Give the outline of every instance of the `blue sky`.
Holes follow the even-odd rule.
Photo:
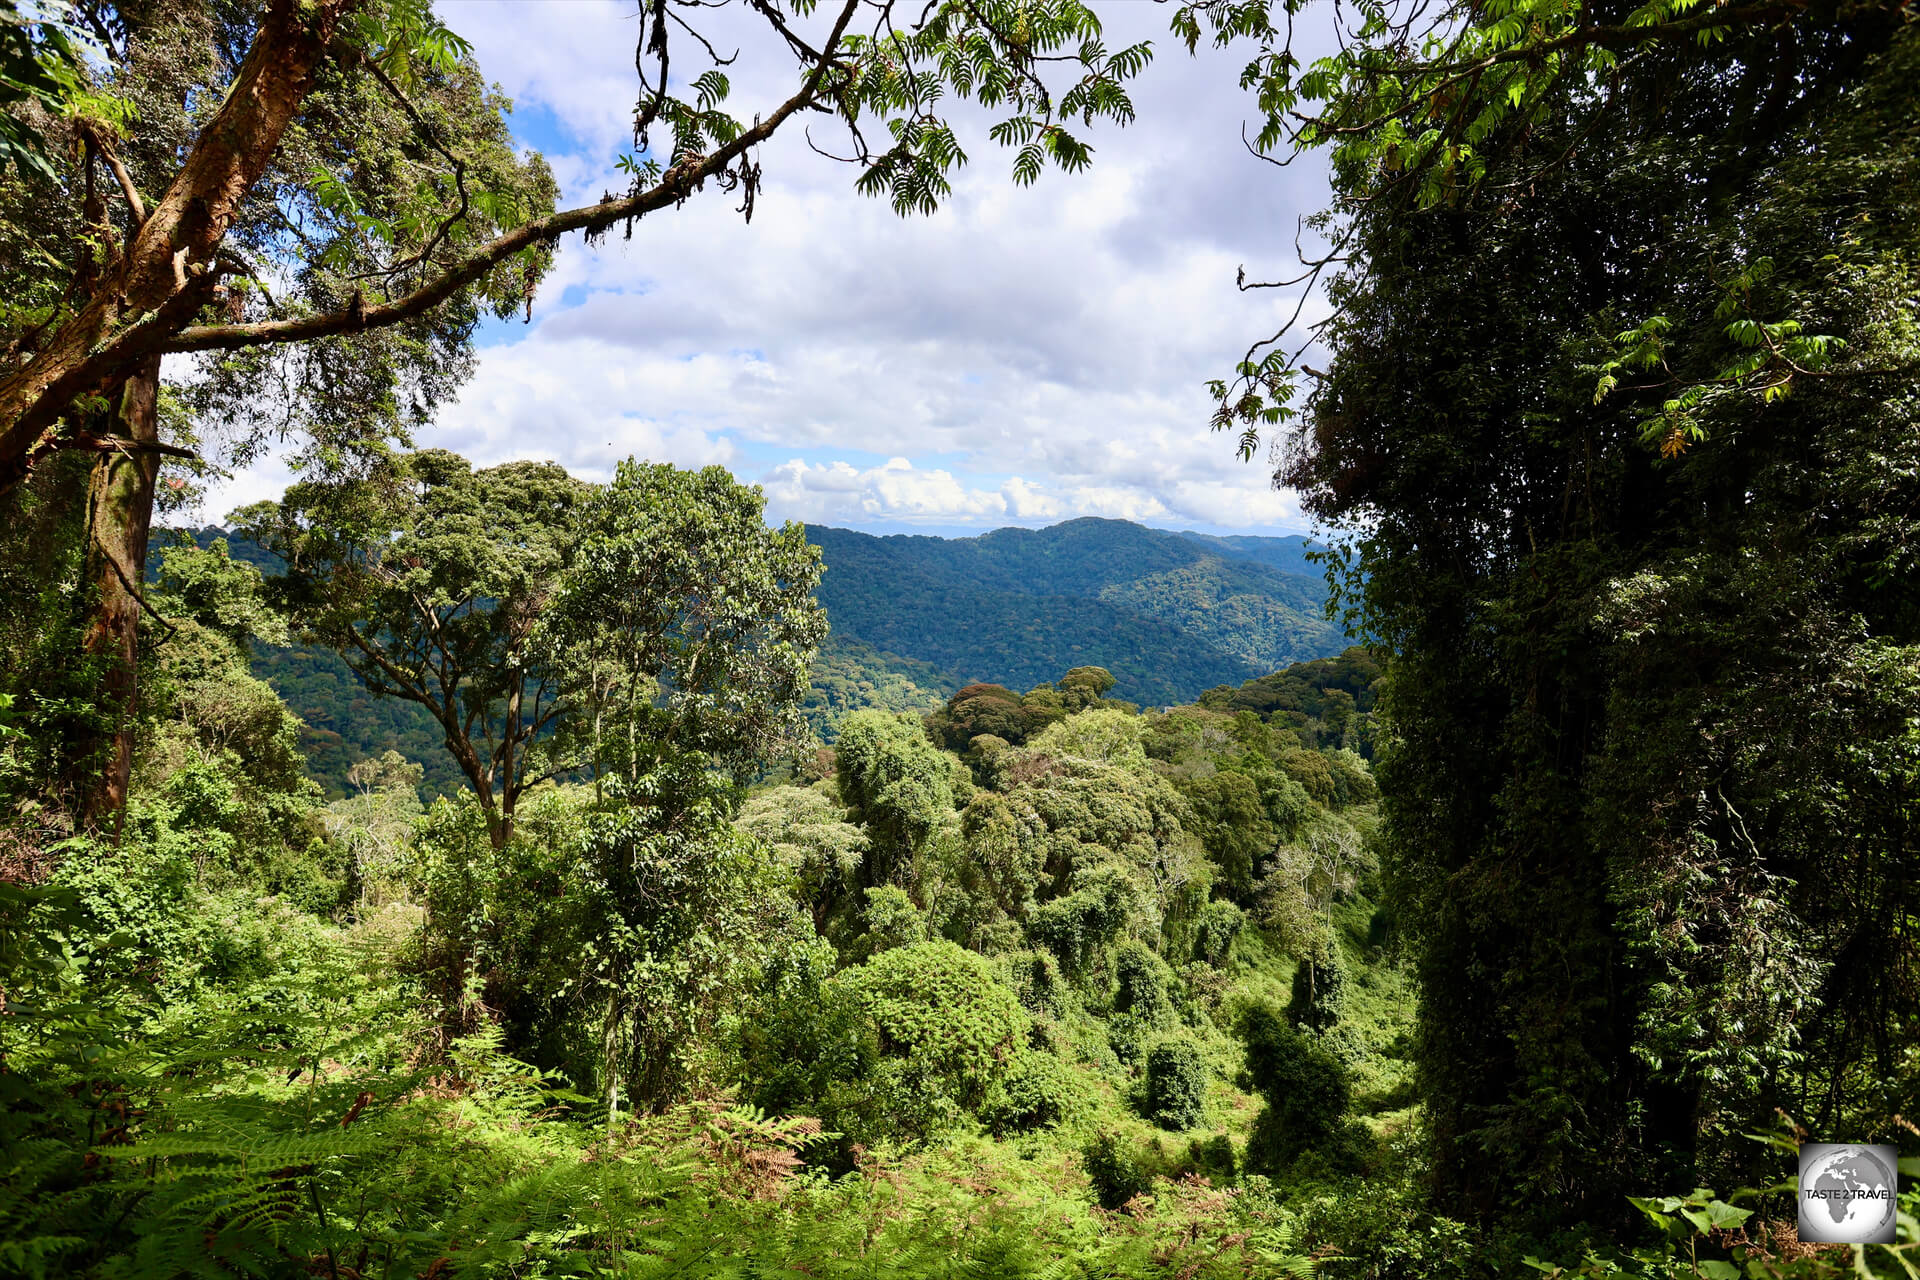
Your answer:
[[[1216,532],[1287,533],[1306,529],[1292,496],[1272,490],[1268,462],[1239,463],[1228,438],[1208,433],[1204,380],[1226,372],[1251,340],[1272,330],[1293,300],[1274,291],[1237,292],[1234,275],[1275,276],[1291,265],[1297,218],[1325,202],[1324,178],[1308,164],[1280,171],[1245,153],[1240,133],[1251,106],[1234,82],[1245,51],[1191,56],[1166,34],[1171,7],[1142,0],[1097,3],[1112,45],[1152,38],[1157,56],[1133,92],[1141,118],[1129,129],[1095,128],[1093,170],[1016,189],[1008,178],[1010,155],[989,142],[975,117],[953,197],[934,217],[906,220],[853,190],[854,170],[814,155],[798,130],[785,130],[763,149],[764,184],[751,226],[734,211],[735,199],[711,190],[591,247],[567,240],[525,323],[492,323],[482,332],[474,379],[417,442],[457,449],[480,463],[547,456],[592,479],[629,454],[686,465],[722,464],[767,490],[770,516],[879,531],[962,533],[1097,514]],[[569,205],[624,187],[612,164],[629,143],[635,24],[631,0],[442,0],[445,21],[473,43],[482,71],[515,100],[514,136],[549,159]],[[730,107],[748,117],[792,91],[793,65],[740,14],[721,13],[720,48],[740,48]],[[225,496],[237,502],[274,489],[279,475],[243,473]],[[697,75],[690,48],[676,51],[675,67]],[[822,119],[815,140],[837,142]]]

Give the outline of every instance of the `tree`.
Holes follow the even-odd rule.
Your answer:
[[[1351,1098],[1351,1083],[1346,1065],[1320,1040],[1296,1029],[1267,1004],[1251,1005],[1234,1027],[1245,1048],[1247,1077],[1268,1104],[1256,1120],[1247,1151],[1249,1167],[1275,1175],[1303,1151],[1327,1143],[1341,1132]]]
[[[245,534],[284,560],[287,572],[269,582],[270,595],[309,640],[338,650],[376,696],[394,696],[418,703],[432,714],[482,811],[496,849],[511,839],[517,801],[530,787],[562,766],[541,745],[568,709],[557,673],[534,632],[575,549],[576,511],[587,489],[555,464],[523,462],[475,471],[464,460],[443,450],[393,456],[385,473],[368,482],[308,481],[291,487],[280,503],[261,503],[243,512]]]
[[[794,894],[810,911],[817,932],[823,932],[833,908],[849,897],[868,849],[868,838],[859,828],[845,820],[845,810],[828,795],[824,787],[803,788],[787,786],[760,791],[746,801],[736,823],[742,831],[766,843],[793,880]]]
[[[388,327],[350,331],[315,343],[174,364],[175,381],[162,384],[162,352],[150,351],[64,409],[65,423],[35,446],[94,453],[90,478],[66,471],[46,480],[81,492],[45,495],[58,504],[86,505],[80,648],[96,678],[104,730],[67,744],[79,780],[78,817],[92,825],[116,815],[126,791],[138,667],[140,586],[162,459],[183,459],[190,465],[169,479],[179,492],[210,465],[192,452],[203,429],[218,429],[235,458],[253,457],[272,437],[308,436],[318,460],[348,458],[423,421],[469,366],[471,329],[486,308],[504,316],[519,307],[548,260],[541,249],[476,279],[441,306]],[[461,44],[417,6],[406,46],[330,60],[316,71],[299,108],[244,190],[231,192],[212,267],[226,277],[206,299],[229,320],[341,309],[390,266],[397,231],[456,188],[474,194],[462,216],[441,228],[445,248],[454,251],[552,207],[553,183],[541,159],[517,156],[500,111]],[[9,349],[0,377],[20,373],[47,354],[42,345],[116,281],[124,285],[143,228],[173,215],[153,201],[216,115],[261,20],[260,7],[235,0],[170,0],[145,6],[88,2],[70,12],[88,25],[93,55],[44,129],[68,160],[0,182],[0,252],[17,287],[0,325]],[[18,489],[3,503],[19,510]]]
[[[812,596],[820,574],[819,554],[795,522],[770,531],[764,523],[764,495],[716,466],[693,471],[629,460],[581,506],[571,567],[558,584],[540,639],[585,714],[572,733],[595,777],[616,773],[632,785],[667,759],[694,758],[739,777],[799,748],[807,740],[801,712],[812,657],[826,631],[825,614]]]
[[[1263,119],[1252,148],[1281,164],[1316,148],[1329,153],[1336,205],[1310,222],[1329,242],[1324,252],[1301,254],[1304,273],[1284,281],[1239,281],[1239,288],[1305,288],[1281,329],[1251,345],[1229,378],[1213,381],[1215,431],[1239,425],[1241,457],[1252,458],[1264,430],[1293,422],[1298,360],[1332,319],[1295,332],[1309,294],[1363,251],[1356,237],[1362,223],[1448,209],[1496,210],[1537,197],[1540,185],[1589,147],[1601,127],[1628,118],[1651,124],[1675,104],[1691,111],[1709,102],[1729,113],[1690,120],[1703,181],[1693,194],[1719,219],[1750,210],[1756,173],[1822,88],[1853,82],[1863,66],[1908,21],[1905,7],[1893,0],[1835,10],[1766,0],[1701,8],[1687,0],[1661,0],[1608,12],[1563,0],[1519,0],[1491,5],[1403,3],[1366,8],[1356,26],[1337,8],[1338,50],[1307,65],[1293,51],[1298,3],[1193,0],[1176,11],[1172,27],[1192,51],[1207,33],[1222,47],[1243,39],[1258,45],[1240,80],[1255,92]],[[1697,292],[1728,304],[1719,321],[1745,321],[1740,349],[1684,374],[1666,359],[1673,319],[1655,312],[1632,316],[1602,374],[1600,395],[1634,374],[1659,370],[1660,408],[1640,418],[1642,439],[1675,455],[1703,436],[1700,408],[1725,397],[1746,405],[1771,403],[1793,386],[1817,380],[1838,346],[1791,315],[1752,311],[1752,290],[1731,276],[1699,268],[1688,280]]]
[[[854,819],[866,828],[871,846],[861,871],[861,887],[917,884],[918,860],[936,831],[953,815],[950,762],[929,742],[916,717],[862,710],[846,718],[837,741],[837,781],[841,797]]]
[[[97,452],[88,572],[99,602],[82,642],[98,663],[112,733],[75,751],[104,761],[79,806],[90,822],[124,803],[142,565],[160,456],[193,456],[160,438],[160,362],[166,354],[215,353],[200,390],[223,412],[258,422],[262,368],[292,373],[266,420],[275,431],[315,422],[337,435],[342,424],[303,409],[343,407],[357,423],[371,406],[390,430],[410,392],[416,420],[462,371],[479,305],[503,312],[529,299],[557,241],[574,230],[591,236],[686,200],[710,179],[741,194],[750,217],[760,176],[751,151],[802,109],[836,114],[848,124],[863,191],[889,195],[900,212],[931,212],[947,189],[946,172],[967,158],[933,105],[947,90],[1008,113],[992,136],[1016,150],[1015,181],[1033,182],[1048,159],[1072,171],[1092,155],[1064,122],[1132,117],[1123,82],[1146,64],[1146,45],[1108,53],[1092,14],[1075,0],[946,0],[897,25],[893,0],[875,4],[873,35],[852,29],[867,0],[843,0],[824,34],[808,34],[813,0],[754,6],[768,37],[800,61],[799,89],[750,125],[720,109],[730,90],[712,43],[666,0],[641,10],[637,59],[642,81],[626,195],[554,214],[552,181],[537,158],[521,165],[461,41],[419,0],[184,0],[147,7],[85,0],[76,11],[108,55],[96,84],[53,84],[65,33],[44,21],[37,48],[20,48],[21,24],[2,22],[28,112],[59,97],[81,169],[64,182],[36,170],[6,204],[56,234],[24,236],[33,304],[17,309],[0,371],[0,498],[16,490],[45,458],[65,449]],[[675,27],[715,59],[684,100],[668,91]],[[864,113],[885,117],[893,144],[875,155],[859,129]],[[1085,73],[1056,96],[1041,73],[1062,60]],[[40,241],[73,246],[64,259]]]
[[[129,240],[75,304],[58,308],[0,381],[0,488],[12,488],[49,452],[82,438],[58,423],[80,397],[108,396],[146,360],[168,353],[233,351],[383,328],[431,311],[490,273],[575,231],[596,233],[682,202],[711,178],[745,193],[748,211],[760,176],[748,153],[798,112],[817,108],[839,115],[853,131],[863,190],[888,195],[902,212],[931,210],[946,191],[945,172],[966,159],[951,128],[930,109],[946,91],[1010,113],[993,131],[996,141],[1017,148],[1015,178],[1030,183],[1049,159],[1069,170],[1086,166],[1091,150],[1062,126],[1065,119],[1130,118],[1123,82],[1146,64],[1147,47],[1106,51],[1091,13],[1074,1],[935,4],[899,24],[891,0],[875,5],[873,35],[852,30],[864,0],[847,0],[821,15],[825,34],[805,34],[811,3],[759,8],[768,36],[800,62],[799,88],[749,126],[721,109],[730,87],[718,67],[685,80],[691,100],[669,93],[668,67],[677,24],[698,45],[706,39],[663,3],[642,12],[636,63],[643,69],[629,191],[624,196],[511,225],[463,242],[457,234],[486,209],[489,193],[467,186],[460,163],[416,205],[367,215],[392,252],[385,267],[332,309],[220,321],[208,315],[226,280],[251,276],[228,240],[243,207],[318,86],[343,69],[368,68],[399,100],[410,69],[448,60],[461,46],[418,0],[358,4],[353,0],[274,0],[236,25],[231,79],[217,109],[188,141],[171,171],[154,175],[152,206],[129,184],[121,188],[131,220]],[[867,113],[885,118],[893,143],[877,155],[865,148],[858,125]],[[1041,73],[1059,59],[1075,65],[1081,77],[1060,93],[1050,92]],[[653,129],[668,130],[669,141],[653,146]]]
[[[800,906],[780,890],[782,877],[766,846],[738,832],[728,822],[733,798],[680,761],[650,774],[634,789],[622,788],[621,803],[589,815],[580,848],[586,874],[571,878],[582,901],[577,951],[553,953],[564,968],[579,964],[579,983],[588,1008],[602,1013],[600,1083],[613,1121],[624,1088],[639,1105],[663,1105],[699,1076],[699,1065],[720,1024],[751,989],[765,964],[810,942],[813,933]]]
[[[1910,868],[1916,846],[1910,719],[1920,661],[1920,612],[1910,583],[1917,423],[1910,393],[1918,328],[1910,192],[1920,159],[1904,126],[1920,105],[1920,43],[1872,6],[1856,11],[1705,9],[1675,22],[1749,24],[1706,46],[1622,58],[1618,78],[1551,95],[1539,115],[1486,134],[1478,184],[1424,210],[1390,198],[1342,203],[1350,264],[1332,286],[1340,311],[1323,335],[1334,356],[1305,419],[1291,432],[1280,475],[1355,554],[1349,603],[1391,661],[1381,762],[1386,880],[1421,974],[1419,1076],[1444,1202],[1461,1214],[1500,1218],[1529,1200],[1544,1217],[1603,1220],[1654,1177],[1723,1185],[1757,1175],[1740,1131],[1779,1108],[1828,1126],[1882,1123],[1920,1089],[1893,1049],[1920,1008]],[[1789,346],[1787,326],[1837,338],[1817,368]]]
[[[417,793],[425,771],[420,765],[409,761],[397,751],[387,750],[382,756],[362,759],[349,768],[347,776],[354,793],[329,805],[326,819],[329,836],[347,848],[348,883],[345,895],[352,905],[378,907],[385,904],[370,893],[383,877],[392,877],[399,868],[401,857],[411,840],[417,819],[425,812]]]

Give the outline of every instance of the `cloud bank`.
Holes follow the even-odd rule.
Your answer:
[[[1094,168],[1081,176],[1049,172],[1031,189],[1012,186],[1009,154],[988,141],[977,118],[952,199],[933,218],[905,219],[853,189],[854,169],[814,155],[800,129],[788,128],[763,150],[765,181],[751,225],[713,189],[590,247],[568,239],[525,324],[490,326],[472,381],[418,442],[456,449],[482,463],[546,456],[597,479],[627,454],[684,465],[722,464],[767,490],[770,516],[857,527],[959,530],[1104,514],[1170,527],[1291,532],[1305,527],[1293,500],[1271,489],[1268,466],[1238,462],[1230,439],[1208,432],[1205,380],[1228,371],[1251,340],[1273,331],[1296,301],[1282,290],[1236,291],[1235,271],[1272,275],[1291,264],[1298,217],[1325,201],[1324,177],[1306,165],[1279,171],[1247,154],[1239,131],[1252,106],[1236,85],[1240,53],[1189,55],[1166,33],[1167,6],[1128,2],[1102,7],[1110,45],[1152,38],[1156,57],[1133,91],[1140,118],[1131,128],[1093,130]],[[625,147],[634,89],[632,6],[589,0],[442,0],[447,23],[473,42],[482,70],[516,100],[515,135],[548,155],[571,203],[624,187],[612,164]],[[793,70],[742,26],[731,107],[748,116],[791,90]],[[244,500],[277,480],[264,471],[241,477],[227,497]],[[823,146],[839,142],[824,119],[812,127]]]

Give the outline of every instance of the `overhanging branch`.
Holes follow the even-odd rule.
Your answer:
[[[263,322],[187,327],[157,348],[167,354],[232,349],[278,343],[307,341],[395,324],[430,311],[522,249],[577,231],[595,232],[684,200],[695,188],[724,171],[738,157],[773,134],[793,113],[813,102],[860,0],[846,0],[836,23],[800,90],[782,103],[771,115],[697,163],[675,165],[652,187],[628,197],[563,211],[529,222],[481,246],[431,282],[394,301],[315,316]]]

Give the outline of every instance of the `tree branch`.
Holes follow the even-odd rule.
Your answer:
[[[393,302],[298,319],[187,327],[158,348],[168,354],[231,349],[264,344],[306,341],[395,324],[431,310],[522,249],[577,230],[592,233],[685,200],[694,189],[723,170],[738,156],[771,136],[786,119],[815,99],[822,79],[861,0],[846,0],[835,26],[800,90],[781,104],[771,115],[697,163],[673,167],[653,187],[628,197],[563,211],[529,222],[481,246],[436,279]]]

